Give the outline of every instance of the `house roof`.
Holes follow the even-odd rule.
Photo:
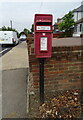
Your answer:
[[[83,5],[81,5],[81,6],[73,10],[73,12],[83,12]]]

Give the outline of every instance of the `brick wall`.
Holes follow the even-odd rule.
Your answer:
[[[62,91],[66,90],[77,89],[81,89],[81,80],[83,64],[81,56],[82,54],[82,46],[74,46],[60,47],[56,46],[58,47],[52,47],[52,56],[51,58],[47,58],[45,59],[44,68],[44,77],[45,93],[45,97],[53,96],[54,93],[59,91],[62,90]],[[35,59],[33,44],[29,44],[28,46],[29,52],[29,60],[30,68],[30,72],[32,75],[32,80],[29,81],[32,81],[30,87],[32,93],[33,90],[35,97],[33,95],[33,98],[36,100],[40,99],[38,98],[39,96],[39,61],[36,57]]]
[[[80,84],[82,70],[81,72],[81,65],[83,64],[81,60],[81,47],[77,46],[75,48],[75,46],[73,47],[53,47],[52,52],[52,58],[49,58],[45,59],[44,69],[45,83],[45,89],[48,90],[54,91],[55,90],[63,90],[67,89],[80,88],[81,85]],[[35,59],[34,50],[35,49],[31,48],[31,55],[29,55],[30,68],[30,72],[32,72],[33,76],[33,86],[35,90],[38,90],[39,88],[39,61],[36,57]]]

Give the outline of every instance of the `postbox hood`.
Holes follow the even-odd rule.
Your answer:
[[[35,14],[35,21],[38,22],[52,22],[52,15],[50,14]]]

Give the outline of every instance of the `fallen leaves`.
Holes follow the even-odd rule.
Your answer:
[[[68,91],[62,92],[58,95],[56,96],[48,102],[45,103],[41,105],[39,109],[40,113],[40,117],[43,118],[61,118],[65,119],[68,118],[66,119],[75,118],[79,118],[81,115],[81,107],[80,94],[79,90],[71,90],[73,91]]]

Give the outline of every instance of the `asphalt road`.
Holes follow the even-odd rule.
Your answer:
[[[12,46],[3,46],[3,48],[0,44],[0,58],[2,56],[12,49]]]
[[[4,46],[0,45],[0,58],[2,56],[11,50],[14,46],[12,45],[2,45]],[[23,42],[23,40],[22,42],[20,39],[19,44]]]

